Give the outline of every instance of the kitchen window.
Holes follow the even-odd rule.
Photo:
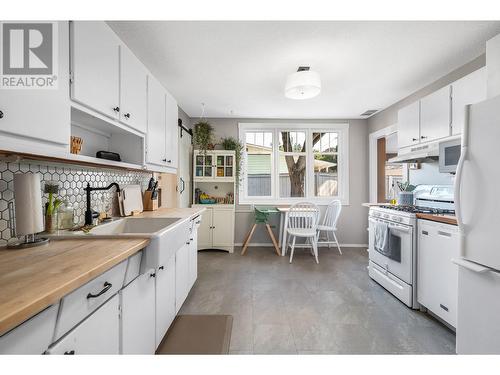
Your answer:
[[[239,197],[239,204],[290,204],[304,200],[313,201],[320,204],[329,202],[334,198],[341,199],[343,204],[348,204],[348,135],[349,125],[344,123],[340,124],[272,124],[240,123],[239,128],[240,139],[244,145],[242,170]]]

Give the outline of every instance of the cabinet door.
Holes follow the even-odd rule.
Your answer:
[[[420,135],[420,102],[418,101],[408,106],[403,108],[398,111],[398,147],[401,148],[417,144],[419,143]]]
[[[119,297],[116,295],[108,301],[85,320],[50,348],[47,351],[48,354],[119,354]]]
[[[0,110],[2,114],[0,118],[0,140],[3,132],[61,144],[68,144],[70,139],[70,106],[68,94],[69,87],[68,66],[69,43],[68,38],[68,22],[58,22],[58,38],[59,52],[58,56],[57,89],[0,89]],[[2,144],[1,148],[7,148]]]
[[[166,91],[165,99],[166,97],[166,102],[165,106],[166,110],[166,134],[165,143],[166,147],[165,151],[166,165],[173,168],[177,168],[178,164],[178,108],[177,103],[174,97]]]
[[[172,256],[166,263],[159,266],[156,272],[156,348],[158,347],[167,331],[174,319],[176,314],[175,305],[175,285],[176,281],[175,274],[175,256]]]
[[[417,284],[418,302],[420,303],[454,327],[456,327],[458,291],[458,270],[456,265],[452,263],[452,259],[459,257],[459,240],[457,227],[438,223],[419,221],[418,242],[418,271]]]
[[[486,80],[486,67],[476,70],[476,71],[457,81],[452,84],[452,135],[457,135],[462,133],[465,120],[465,106],[469,104],[474,104],[486,99],[486,89],[487,85]]]
[[[186,298],[189,291],[189,244],[186,244],[177,250],[175,258],[175,284],[176,306],[176,314],[179,311]]]
[[[420,137],[422,143],[446,137],[450,135],[451,113],[451,90],[450,86],[447,86],[421,99]]]
[[[166,137],[165,118],[165,94],[166,92],[162,86],[154,77],[148,76],[148,114],[147,139],[147,162],[152,164],[161,165],[165,165],[165,141]]]
[[[72,50],[71,58],[72,76],[71,95],[72,99],[108,116],[118,119],[119,113],[119,48],[120,40],[104,21],[73,21],[71,30]]]
[[[212,248],[212,215],[213,209],[207,208],[201,215],[201,221],[200,225],[198,229],[198,248],[201,249]]]
[[[120,45],[120,121],[125,124],[141,132],[146,133],[147,129],[147,74],[146,70],[142,64],[126,46]]]
[[[222,246],[233,246],[234,232],[234,210],[214,209],[213,212],[213,235],[213,247]]]
[[[193,286],[197,278],[198,269],[197,268],[198,257],[197,234],[198,230],[197,229],[197,224],[193,223],[193,229],[191,233],[190,239],[189,250],[189,290]]]
[[[154,354],[156,347],[155,342],[155,270],[151,269],[139,276],[120,292],[121,300],[121,354]]]

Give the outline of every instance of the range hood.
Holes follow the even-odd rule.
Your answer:
[[[404,150],[400,150],[397,156],[388,160],[389,163],[418,163],[434,161],[438,160],[439,154],[439,142],[434,142],[432,143],[413,147]]]

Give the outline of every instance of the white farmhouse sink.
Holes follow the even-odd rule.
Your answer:
[[[91,230],[87,235],[115,235],[140,234],[148,235],[149,234],[158,234],[172,225],[178,222],[181,218],[125,218],[99,225]]]
[[[192,224],[190,219],[172,218],[148,218],[126,217],[96,226],[86,233],[82,231],[69,231],[47,236],[55,240],[71,239],[84,237],[91,238],[147,238],[151,240],[143,253],[141,265],[141,270],[158,267],[165,264],[175,253],[179,249],[189,241],[191,236]]]

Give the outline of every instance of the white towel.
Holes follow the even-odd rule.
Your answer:
[[[386,253],[388,249],[388,223],[378,222],[375,225],[374,241],[374,245],[376,250],[382,253]]]

